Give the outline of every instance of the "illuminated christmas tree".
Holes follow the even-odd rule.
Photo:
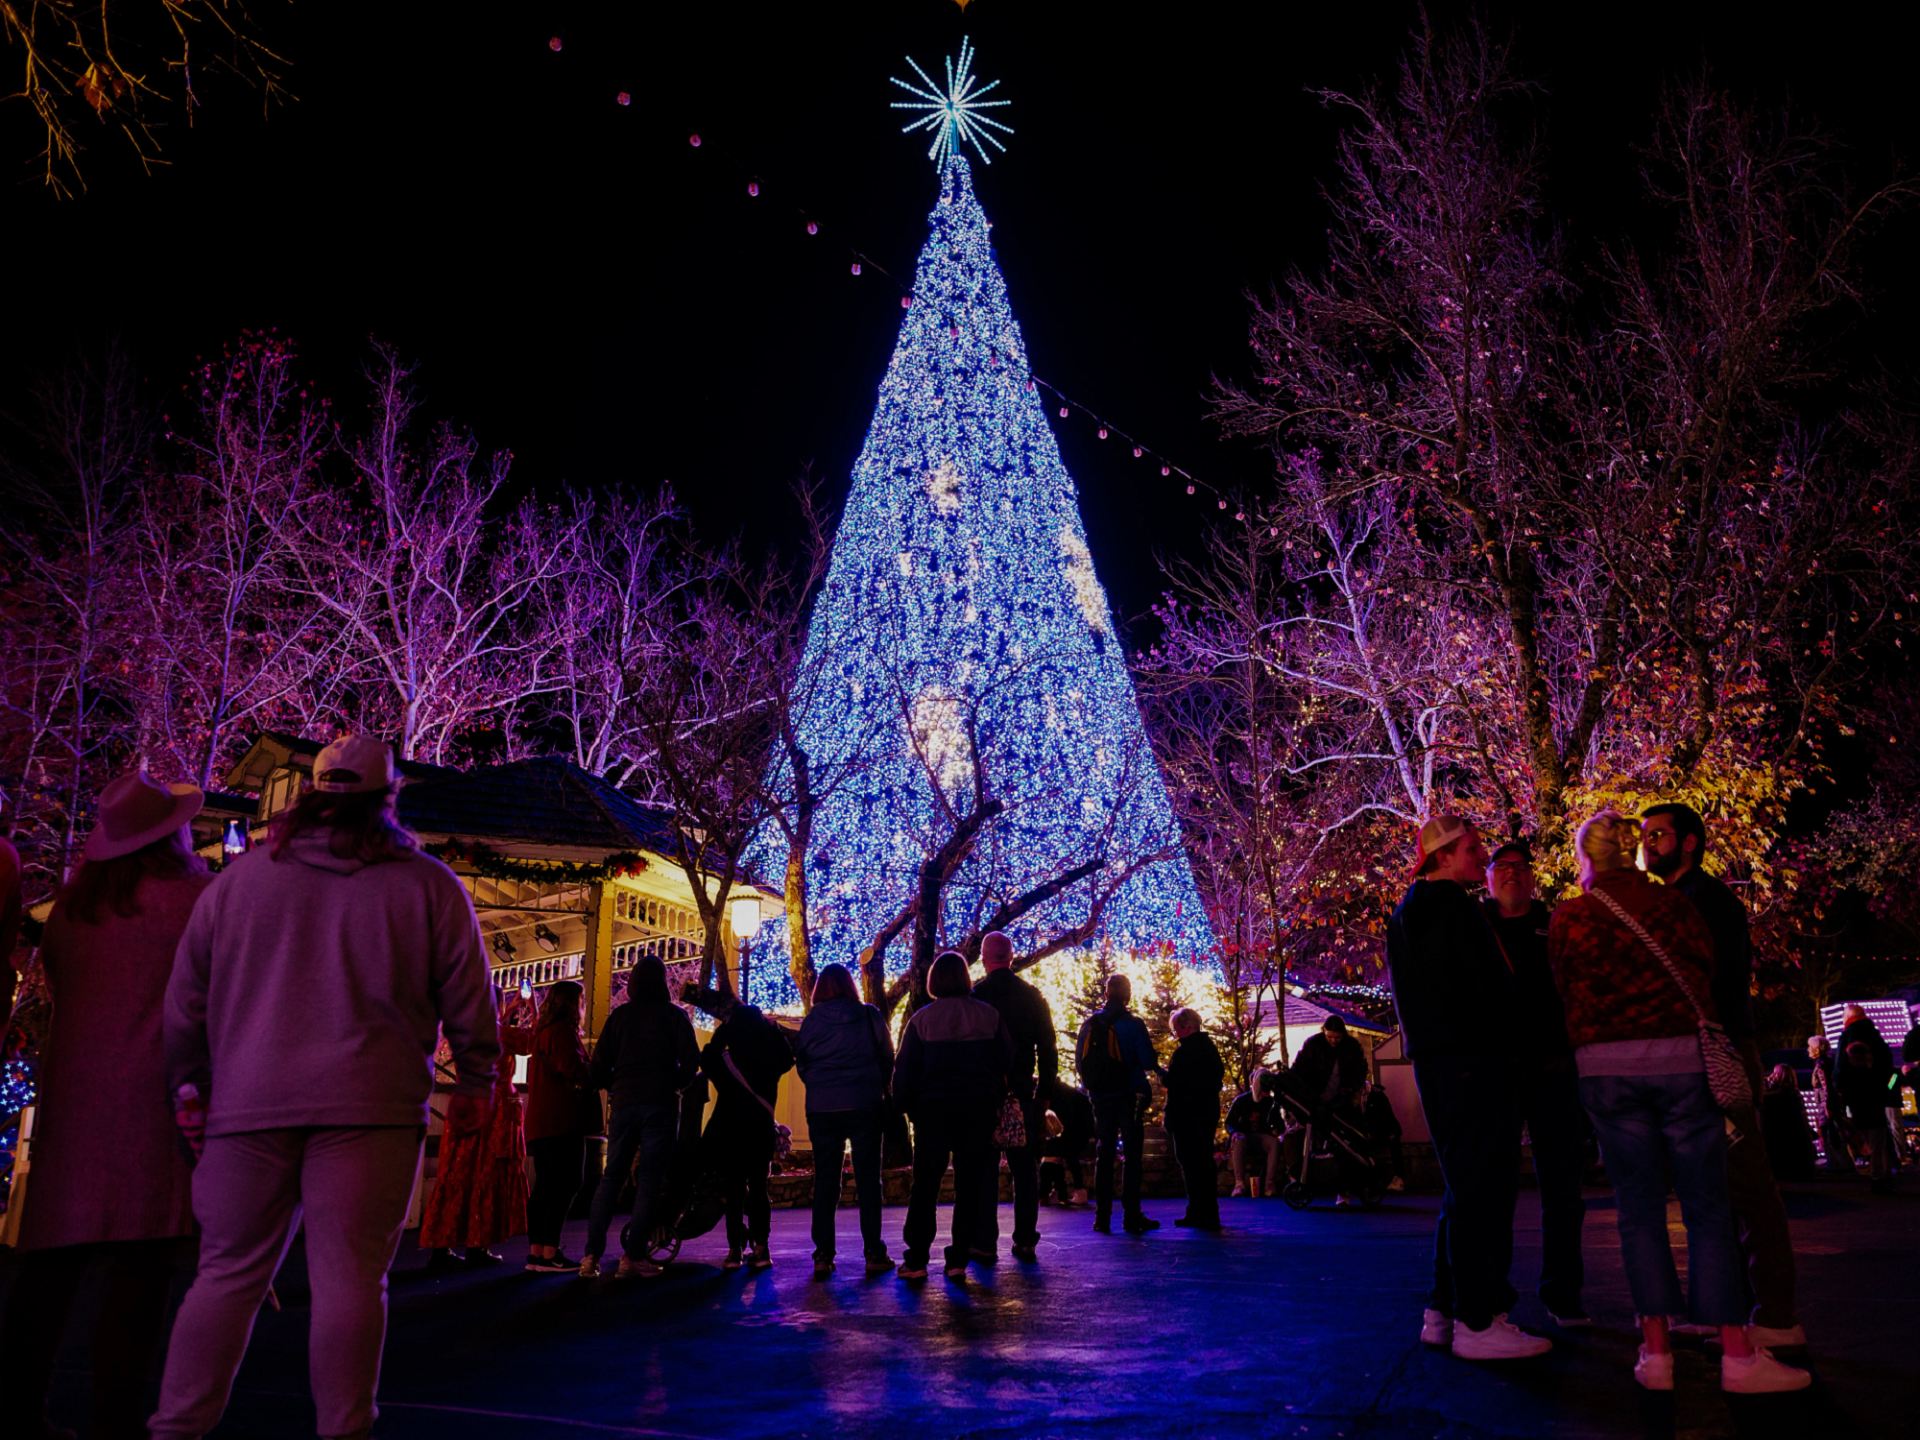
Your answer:
[[[807,662],[822,677],[800,723],[804,750],[823,767],[859,751],[871,757],[821,805],[806,863],[814,961],[851,963],[912,897],[920,867],[983,793],[1004,804],[942,893],[942,942],[954,943],[1011,900],[1093,860],[1099,869],[1010,926],[1022,954],[1097,915],[1087,946],[1175,955],[1185,964],[1208,964],[1213,941],[1144,730],[1122,645],[1085,539],[1075,492],[1043,412],[960,143],[981,138],[965,50],[946,95],[927,89],[941,187],[893,357],[885,373],[810,631]],[[755,962],[749,989],[762,1004],[796,999],[784,964]],[[887,952],[892,975],[907,967],[910,947],[899,942]]]

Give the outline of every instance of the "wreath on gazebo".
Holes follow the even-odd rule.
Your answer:
[[[619,852],[598,863],[551,860],[525,860],[502,855],[487,845],[455,839],[424,846],[425,851],[449,864],[463,867],[483,878],[531,883],[595,884],[611,879],[635,876],[648,869],[647,859],[635,852]]]

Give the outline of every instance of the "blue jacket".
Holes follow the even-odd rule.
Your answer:
[[[1110,1098],[1127,1094],[1152,1095],[1147,1072],[1161,1072],[1158,1058],[1144,1023],[1124,1007],[1110,1001],[1099,1013],[1110,1017],[1122,1060],[1130,1069],[1132,1077],[1129,1087],[1120,1091],[1088,1091],[1094,1098]],[[1091,1018],[1081,1026],[1076,1046],[1076,1055],[1084,1052],[1087,1029],[1092,1022]]]
[[[849,997],[816,1004],[802,1023],[793,1046],[800,1078],[806,1089],[807,1112],[877,1109],[893,1064],[893,1049],[884,1019],[876,1008]]]
[[[901,1107],[912,1114],[924,1106],[979,1105],[998,1108],[1005,1096],[1015,1054],[1014,1042],[999,1012],[984,1002],[963,996],[936,999],[915,1013],[904,1031],[894,1071],[894,1096]]]

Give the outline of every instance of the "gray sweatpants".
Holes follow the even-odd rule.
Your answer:
[[[422,1127],[272,1129],[210,1138],[193,1179],[194,1213],[202,1229],[198,1271],[173,1327],[158,1410],[149,1424],[154,1437],[202,1436],[220,1421],[261,1304],[297,1228],[304,1218],[312,1314],[309,1353],[310,1379],[321,1436],[351,1435],[372,1425],[387,1315],[387,1272],[401,1237],[424,1133]]]

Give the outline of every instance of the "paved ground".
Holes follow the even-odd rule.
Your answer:
[[[1088,1212],[1044,1211],[1040,1265],[1003,1264],[964,1286],[865,1279],[855,1267],[815,1284],[803,1212],[776,1211],[771,1272],[723,1275],[718,1233],[693,1242],[665,1280],[641,1284],[531,1276],[515,1267],[429,1280],[408,1252],[397,1268],[378,1436],[535,1440],[596,1434],[734,1440],[805,1436],[926,1440],[983,1437],[1230,1437],[1234,1440],[1359,1440],[1363,1437],[1672,1436],[1911,1437],[1920,1431],[1920,1178],[1908,1178],[1904,1195],[1871,1199],[1858,1182],[1790,1187],[1816,1386],[1796,1397],[1723,1398],[1705,1351],[1682,1353],[1675,1397],[1649,1397],[1630,1381],[1633,1339],[1609,1193],[1589,1191],[1588,1304],[1600,1323],[1582,1335],[1557,1335],[1530,1296],[1514,1317],[1562,1342],[1550,1358],[1502,1367],[1472,1367],[1416,1343],[1436,1200],[1412,1196],[1371,1213],[1322,1206],[1297,1214],[1272,1201],[1224,1201],[1230,1232],[1218,1238],[1174,1229],[1177,1202],[1148,1203],[1167,1227],[1145,1238],[1094,1236]],[[313,1412],[305,1395],[305,1291],[297,1250],[281,1280],[288,1308],[263,1315],[220,1440],[310,1436]],[[85,1343],[71,1343],[56,1391],[56,1415],[78,1424],[85,1404]],[[1537,1273],[1533,1194],[1524,1194],[1516,1282],[1527,1287]],[[854,1213],[840,1211],[841,1254],[859,1254]],[[905,1215],[887,1210],[890,1243]]]

